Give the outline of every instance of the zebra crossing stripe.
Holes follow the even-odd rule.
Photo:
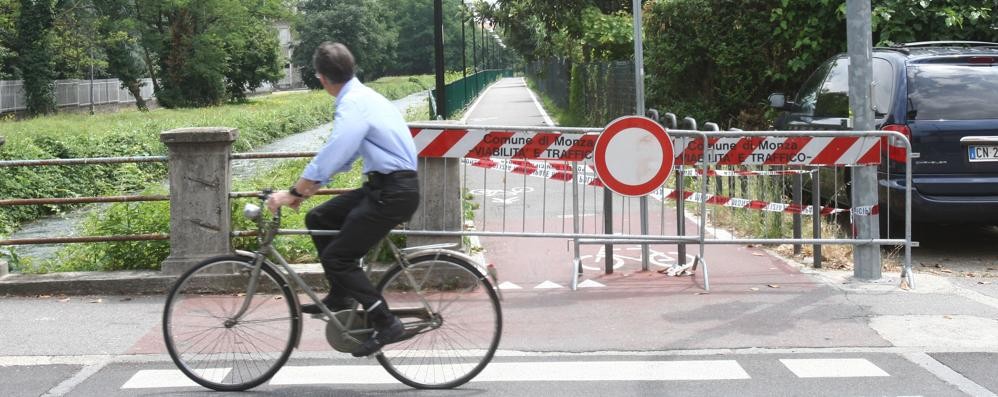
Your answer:
[[[191,380],[179,370],[141,370],[132,376],[120,389],[166,388],[175,387],[201,387]],[[228,374],[232,370],[229,368],[208,368],[195,371],[209,380],[215,382],[221,382]]]
[[[725,360],[620,361],[547,361],[525,362],[495,362],[490,364],[471,382],[526,382],[559,381],[583,382],[588,381],[692,381],[715,380],[743,380],[752,378],[735,359]],[[335,365],[301,366],[286,365],[270,380],[269,385],[364,384],[396,384],[399,383],[378,365]],[[837,358],[833,359],[784,359],[778,360],[799,378],[887,377],[891,376],[868,360],[859,358]],[[120,389],[132,389],[200,387],[186,377],[178,370],[138,370]],[[228,367],[203,370],[213,381],[221,381],[231,371]],[[446,370],[427,365],[418,369],[427,371]]]
[[[781,359],[780,361],[796,375],[800,378],[819,378],[864,377],[886,377],[890,375],[866,359],[852,358],[837,358],[835,359]]]

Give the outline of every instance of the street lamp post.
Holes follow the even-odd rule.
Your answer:
[[[442,0],[434,0],[434,36],[435,58],[435,84],[436,86],[437,116],[447,117],[445,90],[444,68],[443,25],[443,11]]]
[[[488,49],[486,39],[485,22],[483,17],[481,24],[482,34],[481,41],[482,39],[483,63],[483,69],[486,70],[488,69]]]

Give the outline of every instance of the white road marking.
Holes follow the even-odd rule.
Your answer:
[[[607,287],[603,284],[590,279],[588,279],[578,284],[578,288],[590,288]]]
[[[179,370],[141,370],[131,377],[121,388],[122,389],[156,388],[177,387],[202,387],[190,379]],[[230,368],[209,368],[196,371],[210,381],[219,382],[223,380],[231,370]]]
[[[735,360],[690,360],[686,361],[593,361],[494,363],[487,366],[472,382],[596,381],[651,381],[752,379]],[[369,365],[351,366],[323,366],[283,367],[271,381],[270,385],[335,384],[391,384],[399,383],[379,366]]]
[[[540,103],[534,93],[529,88],[526,83],[525,78],[521,78],[522,82],[535,105],[538,110],[539,110],[544,121],[547,126],[555,126],[555,124],[548,114],[544,108]]]
[[[866,359],[857,359],[781,359],[780,361],[797,376],[801,378],[824,378],[831,377],[835,378],[846,377],[888,377],[890,375]]]
[[[925,353],[921,352],[914,352],[912,353],[902,353],[903,357],[925,369],[940,379],[955,386],[962,391],[972,396],[993,397],[997,395],[984,387],[965,377],[951,368],[941,363]]]
[[[103,359],[96,363],[84,366],[84,367],[70,378],[63,381],[42,395],[42,397],[58,397],[63,396],[71,392],[76,387],[104,368],[109,363],[110,359]]]
[[[498,288],[502,290],[522,289],[523,288],[513,283],[506,281],[499,284]]]
[[[564,288],[564,287],[556,283],[549,281],[544,281],[544,282],[534,287],[534,289],[555,289]]]

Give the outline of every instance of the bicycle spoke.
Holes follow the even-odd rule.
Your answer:
[[[249,286],[248,272],[232,273],[227,270],[233,266],[251,269],[251,265],[241,259],[201,263],[179,280],[169,296],[164,319],[168,351],[181,370],[194,381],[217,390],[244,390],[268,380],[286,361],[293,347],[292,343],[298,331],[298,323],[289,313],[293,310],[288,303],[294,301],[290,289],[275,278],[280,276],[265,264],[256,282],[256,290],[269,293],[249,295],[222,290],[226,284],[212,292],[187,284],[192,279],[212,280],[214,276],[225,274],[229,277],[244,277],[245,281],[234,285]],[[239,319],[232,317],[246,306]]]

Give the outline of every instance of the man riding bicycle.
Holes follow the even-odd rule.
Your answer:
[[[376,331],[352,354],[356,357],[367,356],[398,340],[404,331],[400,320],[390,312],[384,299],[374,287],[359,264],[359,260],[397,225],[410,219],[419,204],[419,192],[415,145],[403,116],[389,100],[361,83],[355,76],[355,60],[347,47],[341,43],[324,42],[313,53],[313,64],[316,75],[326,92],[337,99],[332,130],[326,143],[306,167],[298,181],[287,191],[277,192],[268,199],[267,206],[272,212],[285,205],[296,209],[330,180],[333,174],[349,170],[355,159],[362,157],[366,182],[359,188],[335,197],[309,211],[305,219],[306,227],[315,230],[340,230],[338,236],[312,236],[331,291],[321,302],[333,311],[353,308],[358,301],[365,309]],[[302,312],[316,314],[322,310],[315,304],[302,305]]]

